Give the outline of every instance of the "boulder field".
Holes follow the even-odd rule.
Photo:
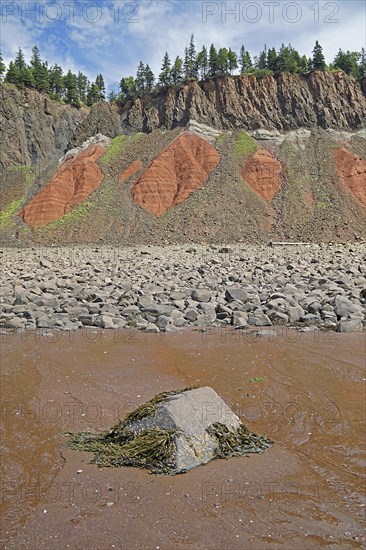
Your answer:
[[[345,332],[360,331],[366,324],[366,256],[364,243],[349,245],[310,245],[279,247],[241,245],[209,246],[182,246],[122,248],[110,247],[69,247],[6,249],[0,251],[3,273],[2,295],[0,299],[0,328],[16,330],[120,329],[127,328],[149,332],[169,332],[192,326],[205,331],[233,329],[248,331],[280,325],[284,327],[295,326],[301,331],[326,330]]]
[[[105,146],[96,144],[89,147],[75,156],[67,159],[60,165],[53,178],[47,182],[45,186],[29,203],[22,208],[20,215],[26,223],[34,227],[38,227],[49,223],[62,217],[74,207],[84,202],[87,197],[99,186],[104,177],[103,172],[96,162],[105,153]]]
[[[189,132],[185,132],[177,138],[156,158],[133,186],[132,191],[133,200],[142,207],[156,216],[160,216],[171,208],[185,201],[191,193],[204,187],[209,175],[216,167],[221,159],[217,151],[208,141],[197,135]]]

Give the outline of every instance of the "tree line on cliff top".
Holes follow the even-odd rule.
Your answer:
[[[163,89],[190,81],[197,81],[238,74],[253,75],[259,78],[270,75],[276,76],[285,73],[294,73],[306,75],[315,70],[343,71],[360,82],[366,77],[366,55],[364,47],[361,52],[339,51],[330,65],[326,64],[322,46],[316,41],[311,57],[301,56],[291,44],[286,45],[282,44],[278,51],[274,47],[270,48],[265,47],[258,55],[252,58],[245,46],[241,46],[239,54],[231,49],[223,48],[218,49],[212,44],[209,49],[204,45],[200,51],[196,50],[194,35],[192,35],[182,58],[178,56],[172,62],[168,53],[164,54],[160,73],[157,78],[149,65],[140,62],[135,76],[122,77],[117,87],[113,87],[108,95],[108,100],[123,103],[147,93],[158,93]],[[49,95],[53,99],[77,106],[86,105],[90,106],[106,99],[106,88],[102,73],[97,75],[95,82],[91,82],[82,72],[74,73],[69,69],[66,74],[58,64],[49,66],[48,62],[41,59],[38,47],[34,45],[29,65],[25,62],[24,52],[19,48],[14,60],[6,68],[0,51],[0,82],[13,84],[21,88],[32,88]]]

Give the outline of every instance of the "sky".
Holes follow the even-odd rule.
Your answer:
[[[310,56],[316,40],[322,45],[327,62],[331,62],[339,49],[360,51],[366,42],[366,0],[315,1],[311,0],[241,1],[157,0],[114,1],[110,0],[62,0],[14,1],[0,0],[0,48],[6,65],[14,57],[19,46],[29,61],[32,46],[36,44],[40,48],[41,58],[48,61],[50,65],[57,63],[65,70],[82,71],[93,81],[99,72],[104,76],[108,89],[117,91],[121,76],[135,75],[140,60],[151,66],[156,76],[160,71],[163,55],[167,50],[172,60],[178,55],[182,56],[193,32],[197,50],[214,43],[217,48],[230,47],[238,53],[242,44],[255,56],[264,46],[280,48],[281,43],[290,43],[301,53]]]

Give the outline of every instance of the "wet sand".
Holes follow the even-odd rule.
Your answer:
[[[1,547],[5,549],[108,549],[195,549],[200,550],[284,548],[365,548],[365,378],[366,340],[364,334],[278,332],[277,337],[248,335],[218,329],[208,333],[189,331],[173,334],[147,334],[129,331],[79,331],[42,337],[30,333],[2,335],[1,386],[2,416],[2,498]],[[134,468],[100,469],[88,463],[92,455],[68,450],[64,431],[97,430],[108,428],[127,413],[159,392],[192,385],[212,386],[249,428],[274,440],[274,446],[265,453],[247,458],[214,461],[179,477],[155,476]]]

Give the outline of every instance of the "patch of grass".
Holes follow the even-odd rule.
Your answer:
[[[255,378],[251,378],[250,377],[249,382],[262,382],[267,381],[267,378],[265,377],[253,377]]]
[[[216,139],[216,143],[219,145],[223,144],[228,138],[230,134],[226,131],[223,131]]]
[[[120,154],[121,154],[125,147],[127,139],[127,135],[120,135],[110,141],[109,145],[105,153],[101,159],[101,166],[105,167],[109,166],[114,159]]]
[[[294,152],[295,150],[293,143],[289,140],[287,140],[285,139],[280,146],[280,148],[285,154],[289,154]]]
[[[27,165],[14,165],[7,168],[6,173],[9,174],[19,174],[19,178],[25,186],[25,187],[29,187],[35,180],[35,174],[31,167]]]
[[[317,201],[315,204],[316,208],[320,209],[324,209],[323,210],[328,208],[329,204],[324,201]]]
[[[246,156],[256,151],[257,147],[256,141],[250,135],[243,131],[241,131],[238,135],[235,142],[235,152],[236,156],[240,157],[242,156]]]
[[[0,212],[0,228],[3,228],[9,225],[13,216],[15,215],[20,208],[25,199],[25,197],[24,196],[19,199],[11,202],[6,209]]]

